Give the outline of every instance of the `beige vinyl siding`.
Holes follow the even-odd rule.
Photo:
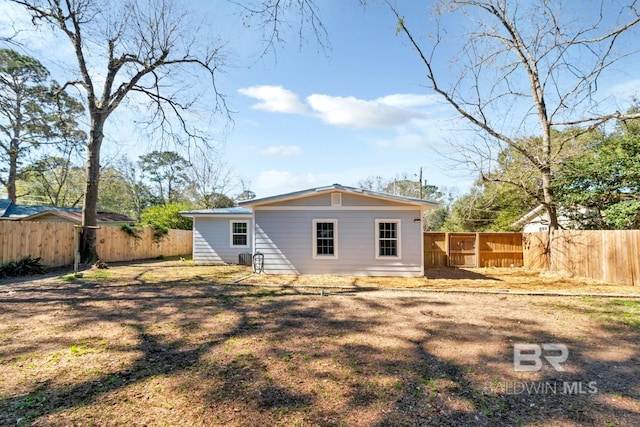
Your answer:
[[[252,233],[252,228],[250,220],[246,217],[233,218],[227,217],[194,217],[193,228],[193,259],[195,263],[210,264],[237,264],[239,260],[239,254],[244,253],[251,252]],[[230,240],[231,232],[230,228],[232,220],[240,222],[249,221],[248,247],[231,247],[231,242]]]
[[[297,208],[306,207],[332,207],[332,194],[341,194],[341,207],[356,207],[360,206],[365,207],[396,207],[401,206],[406,207],[407,203],[401,204],[393,200],[387,200],[370,196],[335,191],[314,195],[277,202],[268,203],[269,210],[280,207],[293,207]],[[336,210],[341,208],[337,205]]]
[[[33,221],[42,222],[52,222],[67,223],[71,223],[75,222],[72,219],[64,217],[51,213],[45,213],[45,214],[38,216],[39,217]]]
[[[339,274],[381,276],[422,276],[422,236],[421,223],[415,223],[414,219],[421,217],[420,210],[344,210],[262,210],[258,208],[255,212],[256,229],[255,242],[255,251],[264,254],[264,269],[266,273],[279,274]],[[376,259],[375,230],[375,219],[400,220],[402,225],[400,240],[402,258]],[[339,257],[330,259],[313,258],[313,220],[337,220],[338,225],[337,244],[339,248]],[[324,202],[330,203],[330,194],[328,193]],[[343,194],[343,207],[347,197]]]

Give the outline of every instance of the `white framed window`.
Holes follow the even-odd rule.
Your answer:
[[[338,258],[338,223],[337,219],[314,219],[312,222],[312,243],[313,248],[312,257],[315,259]]]
[[[249,221],[242,221],[230,220],[230,247],[249,247]]]
[[[401,220],[397,219],[375,219],[375,243],[376,259],[401,258]]]

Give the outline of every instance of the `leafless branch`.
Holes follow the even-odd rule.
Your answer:
[[[34,23],[45,22],[57,28],[66,35],[74,50],[80,79],[71,79],[70,85],[81,81],[85,92],[91,123],[87,146],[87,179],[83,215],[83,225],[95,225],[100,165],[100,152],[104,136],[103,131],[106,120],[131,94],[143,93],[155,107],[154,115],[159,121],[158,125],[164,132],[183,131],[189,141],[196,140],[206,142],[206,137],[195,129],[190,129],[184,116],[187,109],[195,105],[194,91],[185,90],[182,98],[178,100],[179,73],[194,67],[199,73],[203,70],[210,75],[217,111],[229,116],[224,96],[217,89],[215,76],[223,62],[222,47],[196,49],[202,35],[190,34],[198,29],[186,20],[187,14],[177,8],[171,0],[127,0],[115,3],[90,0],[10,0],[25,7],[32,15]],[[94,232],[86,229],[83,235],[83,252],[90,258],[97,258]],[[101,92],[97,92],[94,84],[104,78]],[[179,125],[175,130],[169,120],[176,120]],[[106,56],[106,66],[97,62]],[[104,73],[93,74],[95,68],[102,69]]]
[[[608,121],[637,118],[637,114],[594,113],[598,105],[595,96],[600,78],[616,64],[637,53],[638,49],[628,43],[624,46],[621,41],[640,24],[640,17],[634,0],[618,17],[618,22],[608,29],[605,23],[612,23],[611,6],[603,3],[599,13],[592,22],[578,20],[567,22],[555,3],[547,1],[529,4],[499,0],[441,0],[438,13],[452,12],[458,26],[455,31],[464,34],[446,42],[460,41],[461,47],[456,55],[449,63],[451,68],[446,73],[439,73],[441,62],[450,59],[436,55],[441,52],[445,33],[438,18],[435,38],[428,44],[418,40],[399,11],[399,4],[386,0],[386,4],[396,17],[398,29],[408,40],[424,64],[429,87],[451,105],[465,121],[478,131],[475,141],[457,144],[463,154],[462,161],[476,169],[483,180],[514,184],[528,194],[535,193],[545,206],[553,208],[553,196],[550,185],[553,171],[574,138],[596,129]],[[522,157],[539,175],[536,182],[533,176],[500,176],[496,171],[495,153],[506,148]],[[557,141],[553,140],[551,133],[579,125],[581,129]],[[540,183],[536,191],[523,184],[527,180]],[[458,28],[463,18],[468,20],[469,28]],[[539,135],[539,141],[530,139],[530,135]]]
[[[305,29],[310,29],[315,39],[323,49],[330,49],[328,33],[321,19],[318,8],[313,0],[258,0],[254,1],[230,1],[246,12],[243,17],[247,27],[252,26],[251,21],[258,20],[257,27],[262,28],[265,45],[261,56],[265,55],[270,51],[276,51],[276,45],[285,43],[287,32],[292,31],[296,33],[300,49],[305,38]],[[292,16],[297,16],[297,24],[291,22]]]

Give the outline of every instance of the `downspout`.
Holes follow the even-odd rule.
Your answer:
[[[251,214],[251,224],[252,234],[251,238],[252,244],[252,264],[253,264],[253,260],[256,253],[256,228],[255,211],[252,207],[251,209],[252,213]],[[251,266],[254,267],[253,265]]]
[[[424,231],[423,222],[424,214],[425,210],[421,209],[420,210],[420,238],[420,246],[421,248],[420,253],[421,265],[422,275],[425,276],[426,274],[424,259],[425,258],[424,239],[425,238]]]

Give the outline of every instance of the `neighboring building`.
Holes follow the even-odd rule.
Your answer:
[[[522,228],[522,233],[549,232],[549,216],[544,206],[543,205],[539,205],[512,224],[516,228]],[[571,222],[568,217],[559,213],[558,216],[558,222],[560,227],[566,229],[573,228],[571,226]]]
[[[0,199],[0,220],[34,221],[45,222],[70,222],[78,224],[82,223],[82,210],[79,208],[68,208],[41,206],[19,205],[12,202],[8,199]],[[97,212],[97,225],[118,225],[134,223],[134,219],[122,214],[106,212]]]
[[[12,201],[9,199],[0,199],[0,219],[4,218],[7,213],[8,209],[12,206]]]
[[[232,259],[243,251],[262,255],[264,272],[276,274],[340,274],[374,276],[420,276],[424,274],[422,216],[424,211],[437,207],[437,203],[347,187],[336,184],[330,186],[317,188],[271,197],[241,202],[238,210],[207,210],[183,212],[183,215],[194,217],[194,262],[238,262]],[[247,245],[237,247],[246,241]]]

